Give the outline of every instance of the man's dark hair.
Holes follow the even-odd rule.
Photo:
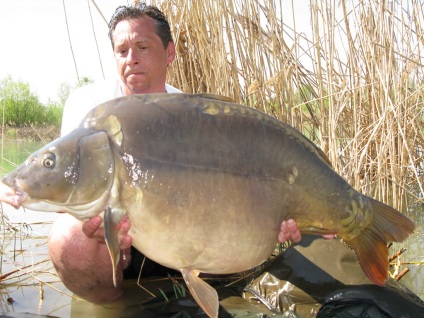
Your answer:
[[[165,49],[166,49],[169,43],[173,41],[171,33],[170,26],[164,14],[155,6],[147,5],[144,2],[139,4],[134,4],[130,6],[119,6],[115,11],[110,20],[109,25],[109,37],[111,41],[113,50],[114,48],[113,34],[118,23],[124,20],[128,20],[140,18],[147,16],[155,20],[155,32],[160,38],[162,42]]]

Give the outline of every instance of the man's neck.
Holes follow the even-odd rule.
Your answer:
[[[167,93],[166,89],[165,84],[163,86],[155,88],[148,88],[150,89],[135,91],[137,90],[131,90],[123,84],[121,82],[120,88],[123,96],[136,94],[140,94],[159,93]]]

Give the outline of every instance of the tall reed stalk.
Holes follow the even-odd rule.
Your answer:
[[[288,11],[281,8],[281,1],[239,0],[170,0],[168,1],[150,1],[168,14],[177,47],[177,59],[170,68],[169,82],[187,92],[206,92],[226,95],[237,101],[267,112],[299,129],[326,152],[336,170],[362,192],[393,205],[399,209],[405,208],[410,198],[423,201],[419,196],[424,192],[422,171],[424,158],[420,147],[424,147],[424,95],[423,78],[424,62],[423,1],[344,1],[309,1],[310,35],[299,32],[295,29],[305,18],[305,12],[297,16],[294,10]],[[284,23],[290,17],[294,17],[294,25]]]

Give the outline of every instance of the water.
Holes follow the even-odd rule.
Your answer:
[[[40,148],[44,145],[42,142],[36,141],[28,142],[5,143],[1,145],[0,152],[1,164],[0,175],[3,175],[12,170],[20,163],[24,161],[28,156],[36,150]]]
[[[424,231],[423,227],[424,223],[424,208],[423,204],[417,204],[411,207],[411,218],[415,221],[417,228],[414,234],[409,237],[405,242],[397,243],[391,248],[391,252],[395,253],[402,248],[406,248],[406,252],[403,253],[397,263],[400,263],[398,269],[394,266],[391,271],[397,270],[399,272],[408,267],[409,271],[401,280],[402,283],[424,300]]]
[[[16,210],[7,205],[3,205],[2,209],[8,220],[4,221],[5,228],[0,221],[1,275],[7,275],[0,280],[2,287],[0,291],[0,307],[1,313],[23,313],[40,314],[61,317],[79,317],[88,315],[92,317],[108,317],[131,316],[131,311],[140,308],[140,304],[147,299],[148,295],[133,282],[128,282],[125,299],[106,306],[97,306],[76,298],[60,281],[49,259],[47,247],[47,239],[51,224],[56,217],[56,213],[47,213],[28,211],[22,209]],[[424,217],[424,208],[422,204],[411,207],[411,216],[416,222],[418,229],[415,234],[402,244],[395,244],[391,249],[390,255],[403,248],[408,249],[400,257],[392,268],[390,272],[399,272],[408,267],[410,271],[402,278],[401,282],[422,299],[424,299],[424,239],[423,231]],[[0,174],[13,170],[17,163],[23,162],[28,155],[42,146],[41,142],[24,142],[4,145],[2,150],[3,156]],[[14,231],[10,226],[16,227]]]

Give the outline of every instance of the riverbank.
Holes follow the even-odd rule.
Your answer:
[[[60,136],[60,128],[55,126],[43,126],[41,127],[4,127],[4,137],[1,130],[0,133],[1,141],[6,143],[11,142],[34,141],[40,141],[45,142],[53,140]]]

